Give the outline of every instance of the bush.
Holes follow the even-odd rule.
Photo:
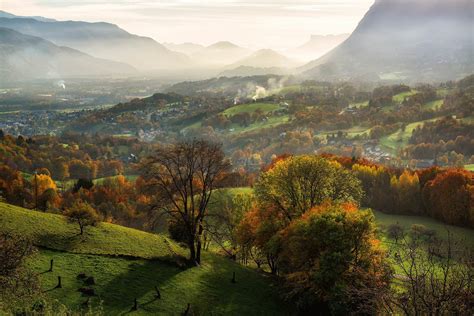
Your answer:
[[[417,240],[422,240],[430,242],[434,241],[436,238],[436,231],[432,229],[428,229],[426,226],[419,224],[414,224],[411,226],[410,233],[412,239]]]
[[[390,239],[394,239],[397,244],[398,242],[398,240],[403,237],[404,233],[404,228],[398,223],[394,224],[392,224],[387,227],[387,234]]]

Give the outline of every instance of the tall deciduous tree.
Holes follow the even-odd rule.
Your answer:
[[[269,206],[277,208],[290,221],[315,206],[320,204],[326,200],[341,201],[351,201],[359,203],[363,194],[360,182],[356,177],[346,170],[337,162],[328,160],[321,157],[305,155],[292,157],[279,161],[270,169],[266,172],[262,174],[255,186],[255,191],[257,199],[262,206]]]
[[[230,167],[220,145],[211,143],[201,140],[193,140],[158,149],[155,154],[147,159],[142,166],[144,177],[155,196],[155,203],[151,206],[155,210],[168,214],[177,222],[183,225],[187,243],[190,250],[190,261],[197,264],[201,263],[201,255],[203,227],[203,223],[207,213],[207,207],[217,181]]]
[[[469,225],[474,226],[474,176],[472,172],[466,170],[456,169],[450,169],[445,172],[440,173],[432,180],[427,182],[423,190],[423,198],[428,214],[445,222],[450,224],[465,225]]]
[[[382,250],[376,237],[374,219],[371,211],[362,211],[352,204],[332,204],[327,202],[308,211],[302,216],[291,223],[287,228],[280,232],[280,236],[282,252],[280,258],[280,268],[284,274],[287,281],[288,293],[288,298],[295,302],[302,314],[310,314],[317,309],[323,314],[339,315],[356,314],[376,314],[379,304],[375,296],[360,295],[363,291],[384,292],[389,289],[391,272],[389,266],[384,260],[385,254]]]

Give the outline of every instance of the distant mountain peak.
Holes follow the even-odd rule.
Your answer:
[[[208,48],[219,49],[229,49],[240,48],[239,46],[231,42],[227,41],[220,41],[208,46]]]
[[[453,80],[465,76],[474,71],[474,57],[472,53],[473,41],[472,33],[466,30],[474,30],[474,21],[472,17],[474,6],[472,0],[419,0],[415,1],[403,0],[377,0],[365,15],[349,38],[331,52],[301,68],[310,77],[329,80],[349,80],[359,78],[370,78],[375,79],[394,78],[395,74],[401,80],[424,81],[428,82]]]
[[[271,49],[261,49],[248,56],[228,66],[227,68],[231,69],[243,66],[249,67],[262,68],[272,68],[276,67],[281,68],[290,68],[296,65],[295,61],[294,61],[283,55]]]

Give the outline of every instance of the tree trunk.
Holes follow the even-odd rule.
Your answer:
[[[199,228],[198,233],[196,245],[196,261],[199,265],[201,262],[201,250],[202,246],[201,242],[203,231],[203,229],[202,220],[199,224]]]
[[[196,255],[194,239],[192,237],[191,239],[188,243],[188,245],[190,253],[189,261],[193,263],[194,264],[196,260]]]

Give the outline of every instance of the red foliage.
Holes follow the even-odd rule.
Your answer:
[[[448,169],[447,171],[438,174],[434,179],[427,182],[423,190],[423,198],[428,214],[445,222],[450,224],[463,225],[474,225],[474,173],[460,169]]]

